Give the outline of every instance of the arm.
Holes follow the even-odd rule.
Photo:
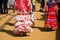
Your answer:
[[[54,7],[55,11],[57,14],[58,15],[59,6],[58,8],[56,0],[55,1],[55,6]]]
[[[31,13],[32,11],[32,5],[31,0],[28,0],[28,4],[30,11]]]

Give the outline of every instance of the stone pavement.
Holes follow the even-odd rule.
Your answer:
[[[0,28],[3,28],[1,29],[0,30],[0,40],[55,40],[56,38],[56,31],[44,31],[43,26],[44,28],[44,24],[45,20],[44,22],[44,16],[45,14],[41,12],[33,12],[35,16],[37,19],[35,20],[35,24],[33,28],[33,32],[32,33],[28,33],[28,36],[20,37],[22,36],[14,36],[12,30],[13,32],[14,27],[15,26],[13,26],[15,22],[13,18],[16,14],[17,13],[13,13],[12,10],[9,10],[9,14],[0,14]]]
[[[28,33],[28,36],[14,36],[13,32],[12,31],[14,30],[14,26],[15,20],[13,19],[16,14],[16,11],[14,14],[12,10],[11,11],[10,9],[8,14],[0,14],[0,40],[60,40],[60,27],[59,29],[58,27],[59,31],[45,31],[44,26],[45,19],[44,21],[45,17],[45,13],[40,12],[33,12],[35,16],[37,19],[35,20],[35,24],[32,29],[33,29],[33,32],[32,33]],[[36,11],[38,11],[40,8],[40,4],[37,3],[36,6]],[[60,25],[59,24],[59,26],[60,26]]]

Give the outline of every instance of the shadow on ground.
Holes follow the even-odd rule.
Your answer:
[[[42,18],[36,20],[40,20],[41,22],[41,20],[45,21],[46,15],[47,14],[43,14],[42,16],[41,14]]]
[[[49,32],[53,31],[53,30],[45,28],[39,27],[32,26],[32,28],[36,28],[40,30],[42,32]]]
[[[10,22],[6,23],[5,24],[5,25],[14,26],[14,23],[8,23]]]
[[[25,37],[30,35],[21,36],[19,35],[16,35],[13,33],[14,32],[10,30],[0,29],[0,32],[6,33],[14,37]]]

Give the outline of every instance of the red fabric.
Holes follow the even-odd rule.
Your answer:
[[[29,26],[32,26],[33,23],[32,23],[34,20],[34,18],[32,14],[31,15],[27,15],[29,14],[31,10],[30,10],[32,6],[31,1],[32,0],[15,0],[15,8],[20,11],[18,12],[17,16],[14,17],[16,18],[14,18],[16,22],[14,26],[15,28],[14,32],[19,32],[17,33],[22,32],[32,32],[33,31],[31,27]]]
[[[54,8],[56,4],[56,2],[54,2],[53,6],[49,7],[48,8],[48,9],[47,15],[45,23],[45,27],[57,28],[57,14],[55,13],[55,9]],[[48,5],[47,4],[47,6],[48,6]]]
[[[29,26],[32,26],[35,19],[35,16],[34,18],[33,14],[29,15],[18,15],[13,18],[16,20],[15,26],[14,24],[15,30],[15,31],[19,31],[26,32],[32,32],[33,31],[31,27]]]
[[[54,6],[50,7],[52,8],[48,8],[48,12],[54,12]]]
[[[50,7],[48,7],[48,3],[47,1],[45,8],[44,6],[45,11],[52,12],[56,11],[55,10],[54,8],[56,4],[56,1],[54,1],[53,5]]]
[[[54,8],[56,4],[56,1],[54,1],[53,6],[49,7],[48,8],[48,12],[54,12],[55,11]]]
[[[15,0],[15,6],[19,11],[21,11],[23,15],[25,12],[30,12],[30,7],[29,6],[31,6],[31,1],[30,0]],[[28,6],[28,5],[30,5]]]

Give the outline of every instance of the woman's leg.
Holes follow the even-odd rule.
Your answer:
[[[8,13],[8,5],[7,7],[8,0],[4,0],[4,13]]]
[[[3,0],[0,0],[0,13],[3,13],[3,7],[2,9]]]

